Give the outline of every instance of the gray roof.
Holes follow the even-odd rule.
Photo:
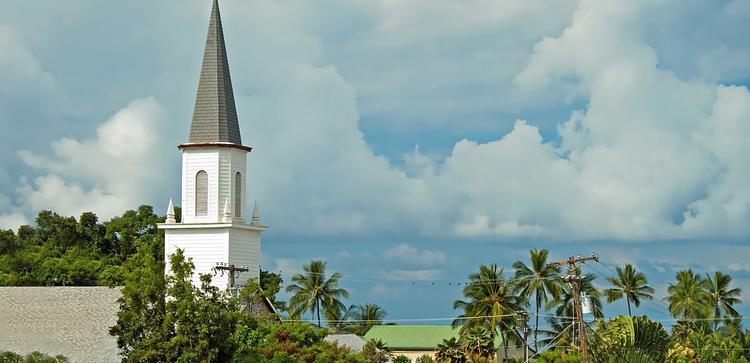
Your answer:
[[[119,307],[117,300],[121,295],[119,288],[97,287],[0,287],[0,351],[6,350],[24,354],[37,351],[53,355],[61,354],[69,358],[73,362],[117,362],[121,361],[115,338],[109,335],[109,328],[115,324]]]
[[[324,340],[331,343],[335,343],[341,347],[346,347],[356,352],[361,352],[366,342],[360,337],[354,334],[333,334],[325,337]]]
[[[203,60],[189,138],[189,143],[211,143],[222,142],[242,145],[232,86],[220,14],[217,0],[214,0],[210,19]]]

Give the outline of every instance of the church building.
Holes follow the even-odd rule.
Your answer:
[[[259,279],[261,233],[268,228],[261,224],[257,207],[248,216],[246,158],[251,148],[242,144],[229,70],[218,3],[214,0],[209,25],[194,111],[188,141],[178,146],[182,156],[182,184],[181,197],[182,215],[178,224],[171,199],[169,204],[166,223],[158,224],[165,232],[165,256],[167,260],[178,248],[184,250],[185,256],[192,259],[195,266],[193,281],[199,285],[199,274],[213,274],[213,284],[223,290],[242,286],[248,279]],[[109,334],[109,328],[115,324],[119,307],[120,289],[101,286],[83,287],[41,287],[0,287],[0,349],[25,354],[36,351],[53,355],[62,354],[74,362],[118,362],[122,360],[114,337]],[[275,314],[274,307],[268,299],[262,298],[244,305],[245,310],[256,315]]]
[[[253,210],[248,224],[247,183],[247,156],[251,148],[242,144],[240,129],[235,104],[218,2],[214,0],[210,20],[188,141],[177,148],[182,152],[181,219],[177,224],[172,200],[170,199],[166,222],[158,227],[165,230],[165,258],[168,264],[170,256],[178,249],[183,250],[186,258],[190,258],[195,266],[193,281],[195,285],[200,285],[199,274],[211,274],[213,285],[221,289],[239,287],[250,279],[258,279],[260,268],[261,234],[268,227],[261,225],[257,204]]]

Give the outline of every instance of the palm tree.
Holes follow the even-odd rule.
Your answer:
[[[450,363],[462,363],[466,362],[466,358],[463,352],[463,348],[460,342],[454,337],[449,339],[445,340],[437,345],[437,351],[435,357],[439,362]]]
[[[723,316],[734,317],[739,316],[738,312],[733,308],[733,304],[742,304],[740,297],[742,291],[741,288],[730,288],[732,277],[719,271],[715,271],[713,278],[708,273],[704,284],[704,288],[709,296],[709,301],[713,311],[712,318],[714,318],[714,331],[718,328],[719,319]]]
[[[462,347],[465,355],[473,362],[484,362],[489,361],[495,351],[494,338],[487,330],[480,327],[475,327],[461,336],[460,341]]]
[[[337,286],[342,275],[337,272],[333,273],[330,277],[326,278],[325,267],[326,269],[326,262],[319,260],[313,260],[308,264],[303,266],[304,274],[295,274],[292,278],[293,284],[287,287],[286,291],[294,294],[289,301],[289,310],[291,315],[301,315],[308,311],[312,312],[314,320],[317,313],[318,326],[321,327],[320,313],[321,307],[327,311],[333,311],[337,309],[343,311],[345,307],[340,299],[349,297],[349,292]]]
[[[670,313],[676,318],[682,318],[686,319],[705,317],[706,307],[709,302],[709,298],[708,294],[704,289],[705,283],[698,274],[695,273],[690,269],[678,271],[676,274],[676,282],[668,284],[668,295],[664,300],[668,302]]]
[[[356,306],[351,316],[354,321],[353,329],[357,335],[364,336],[371,327],[375,325],[379,325],[383,323],[383,321],[387,315],[387,312],[381,307],[375,304],[365,303],[367,304]]]
[[[493,338],[501,328],[508,330],[513,326],[515,313],[527,304],[525,300],[516,296],[514,292],[515,287],[504,277],[503,271],[494,263],[488,266],[481,265],[478,273],[470,273],[468,285],[463,289],[463,293],[467,300],[455,300],[453,309],[462,309],[463,313],[451,323],[453,327],[461,326],[462,334],[477,326],[485,328]],[[508,339],[503,339],[506,344]]]
[[[354,330],[356,326],[354,322],[350,321],[353,315],[356,313],[357,307],[356,305],[351,305],[346,310],[342,310],[339,306],[330,306],[324,309],[324,313],[327,323],[327,328],[334,334],[338,334]]]
[[[545,249],[541,250],[533,249],[530,252],[531,267],[527,266],[521,261],[517,261],[512,265],[515,270],[516,285],[520,290],[520,295],[527,299],[533,294],[535,298],[535,306],[536,312],[534,334],[534,343],[535,351],[538,351],[538,343],[537,338],[539,326],[539,313],[540,307],[548,302],[548,294],[554,298],[558,297],[560,286],[559,268],[548,265],[547,260],[549,251]]]
[[[606,289],[604,292],[607,297],[607,302],[611,303],[624,297],[626,298],[628,309],[628,315],[632,317],[631,308],[631,302],[639,308],[641,299],[653,300],[654,289],[647,285],[648,282],[646,276],[642,272],[638,272],[631,264],[626,264],[624,269],[616,267],[617,277],[608,276],[607,279],[615,288]]]

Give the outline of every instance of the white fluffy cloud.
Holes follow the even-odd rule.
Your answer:
[[[583,1],[579,2],[571,19],[569,9],[558,12],[546,26],[549,9],[533,2],[476,2],[476,6],[416,5],[399,2],[348,3],[340,8],[359,24],[330,22],[326,6],[309,10],[306,5],[266,1],[225,3],[225,21],[244,142],[251,146],[249,185],[251,198],[259,200],[264,219],[276,230],[294,234],[357,235],[395,231],[442,237],[530,237],[563,239],[744,237],[750,234],[750,188],[742,182],[750,177],[750,170],[743,161],[750,153],[746,141],[750,136],[749,94],[747,88],[683,77],[660,64],[659,50],[651,45],[641,29],[664,3]],[[30,208],[55,208],[68,214],[91,208],[107,216],[141,202],[159,202],[169,193],[152,185],[162,180],[179,180],[176,164],[172,175],[153,165],[176,161],[159,153],[153,127],[163,116],[152,100],[134,102],[100,127],[94,140],[61,139],[53,144],[53,156],[22,152],[24,162],[47,173],[22,185],[22,202]],[[440,115],[452,108],[473,107],[492,84],[504,89],[492,94],[508,96],[496,102],[521,110],[535,103],[586,102],[582,109],[560,115],[556,136],[544,138],[534,119],[517,120],[510,131],[479,142],[466,139],[456,142],[447,158],[424,155],[417,148],[400,162],[378,155],[364,138],[359,116],[401,107],[406,115],[425,107]],[[453,91],[430,93],[443,88],[478,89],[479,97],[443,97]],[[381,68],[363,69],[356,60],[375,56]],[[496,23],[507,37],[494,38],[498,30]],[[465,39],[482,40],[463,47]],[[394,87],[393,98],[386,97],[388,87]],[[507,61],[498,61],[499,54],[507,54]],[[171,126],[187,129],[183,121]]]
[[[93,211],[105,218],[120,214],[125,210],[137,207],[141,203],[148,203],[164,196],[159,193],[167,189],[163,182],[170,179],[165,173],[163,148],[159,141],[159,134],[164,132],[165,112],[153,98],[135,99],[98,127],[94,138],[83,140],[64,138],[52,143],[53,156],[39,155],[29,151],[20,151],[19,156],[28,166],[42,171],[42,175],[30,180],[24,180],[18,191],[18,199],[31,212],[43,209],[51,209],[66,215],[77,215],[85,211]]]
[[[407,264],[426,265],[434,266],[435,265],[439,265],[445,263],[447,257],[444,252],[437,250],[418,250],[417,248],[405,243],[401,243],[385,251],[383,254],[387,259],[396,260]]]
[[[255,133],[257,190],[268,202],[288,207],[271,206],[274,220],[311,231],[335,233],[410,226],[425,234],[452,233],[469,236],[555,236],[559,238],[687,238],[708,235],[730,237],[747,235],[748,206],[747,187],[738,182],[749,177],[747,168],[740,161],[749,154],[743,141],[749,137],[748,89],[682,79],[658,66],[658,55],[637,30],[640,19],[650,10],[649,3],[618,3],[582,1],[569,25],[560,36],[542,39],[536,46],[526,68],[516,76],[517,94],[532,96],[554,91],[564,98],[586,98],[589,104],[559,125],[560,147],[544,141],[537,127],[519,120],[511,132],[494,141],[479,143],[467,140],[458,142],[447,160],[432,160],[416,151],[406,158],[408,174],[372,152],[357,127],[358,115],[354,98],[355,92],[334,67],[298,66],[270,76],[286,86],[258,92],[251,104],[276,122],[245,127]],[[283,173],[270,172],[281,166]]]

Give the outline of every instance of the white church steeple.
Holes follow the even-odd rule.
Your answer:
[[[181,222],[177,224],[171,199],[166,223],[158,225],[165,230],[165,259],[177,249],[183,249],[186,257],[192,258],[195,268],[194,283],[199,284],[198,274],[211,274],[217,264],[247,265],[250,269],[236,280],[242,285],[248,278],[258,278],[260,258],[260,233],[268,228],[257,223],[247,223],[245,218],[247,181],[246,157],[252,148],[242,145],[218,3],[214,0],[211,13],[188,142],[178,146],[182,153]],[[214,285],[225,289],[230,281],[225,275],[214,276]]]

